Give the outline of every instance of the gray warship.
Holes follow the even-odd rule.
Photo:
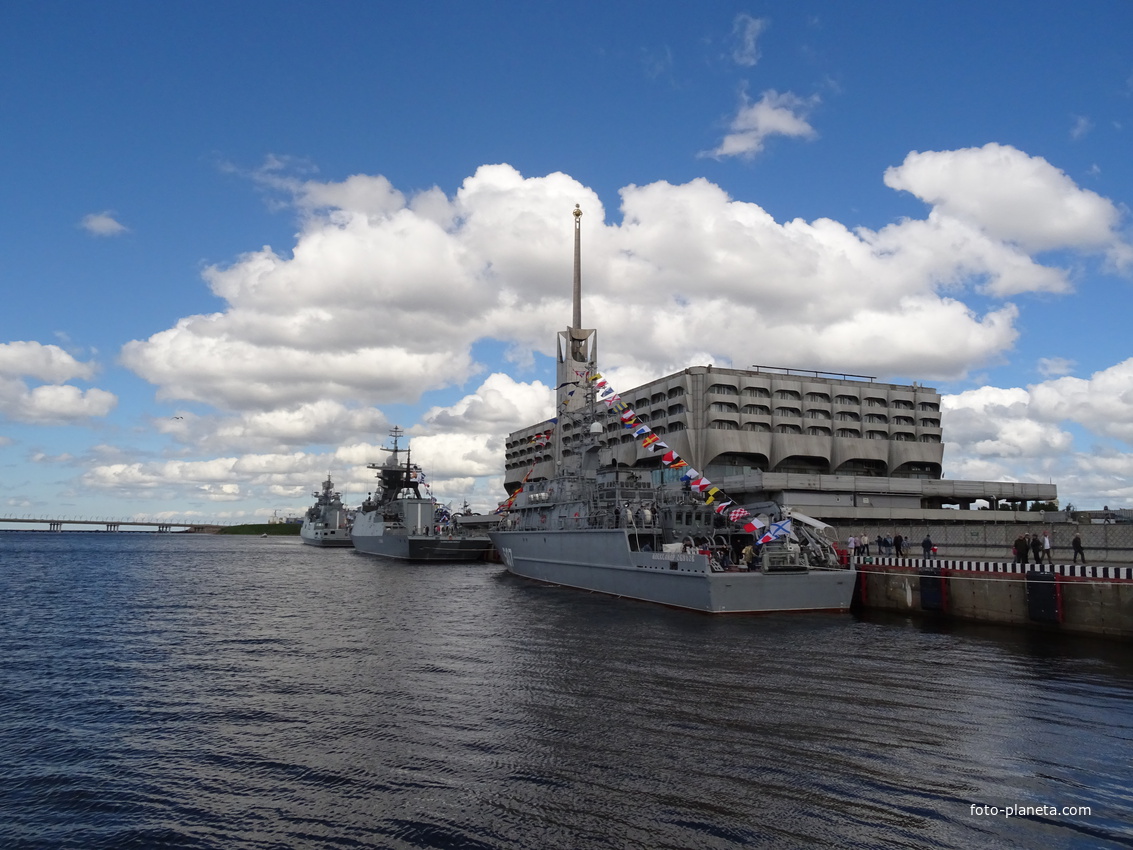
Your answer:
[[[395,426],[391,432],[394,447],[384,449],[392,454],[383,464],[371,463],[366,467],[377,471],[378,485],[373,495],[363,503],[353,523],[351,536],[356,550],[368,554],[413,561],[472,561],[485,559],[492,547],[488,535],[471,531],[461,524],[462,515],[452,515],[431,498],[423,497],[420,490],[425,477],[421,468],[412,462],[409,449],[401,450],[398,441],[405,433]]]
[[[328,478],[323,482],[321,491],[316,491],[312,494],[316,499],[315,504],[307,510],[300,531],[300,537],[304,543],[321,547],[349,547],[353,545],[350,535],[351,514],[342,503],[341,494],[335,491],[333,481],[328,473]]]
[[[575,208],[574,323],[558,335],[558,416],[551,436],[555,472],[545,480],[525,483],[501,506],[502,520],[489,535],[509,573],[537,581],[709,613],[809,611],[848,611],[857,574],[840,566],[839,556],[824,524],[772,502],[743,507],[757,533],[745,532],[689,484],[666,483],[663,469],[646,472],[617,469],[603,443],[609,412],[599,408],[590,376],[596,375],[596,330],[581,328],[580,209]],[[778,525],[777,537],[762,533]]]

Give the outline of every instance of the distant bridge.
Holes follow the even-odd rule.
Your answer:
[[[183,532],[198,533],[216,533],[225,526],[213,523],[169,520],[161,521],[132,520],[128,519],[85,519],[34,517],[0,517],[0,523],[18,523],[24,525],[46,526],[45,530],[58,532],[66,530],[92,530],[85,528],[75,528],[71,526],[96,526],[98,531],[117,532],[127,529],[139,531],[151,529],[159,533]]]

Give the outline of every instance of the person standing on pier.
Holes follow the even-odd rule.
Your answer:
[[[1053,566],[1052,545],[1049,531],[1044,531],[1042,541],[1042,554],[1048,564]]]
[[[898,557],[902,557],[904,553],[904,539],[902,535],[898,534],[894,536],[894,545],[895,555]]]
[[[928,559],[932,558],[933,548],[933,544],[930,536],[927,533],[925,537],[922,541],[923,558]]]
[[[1028,542],[1025,534],[1020,534],[1015,540],[1013,545],[1014,559],[1014,563],[1019,564],[1026,565],[1028,558]]]
[[[1073,563],[1077,563],[1079,556],[1081,556],[1083,565],[1085,561],[1084,551],[1080,535],[1080,533],[1075,533],[1072,543],[1073,555]]]
[[[1034,563],[1037,565],[1041,564],[1042,558],[1042,542],[1037,534],[1031,536],[1030,544]]]

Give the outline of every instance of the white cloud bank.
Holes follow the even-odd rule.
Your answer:
[[[0,416],[19,422],[43,425],[77,424],[94,417],[104,417],[115,407],[118,398],[113,394],[97,388],[83,390],[65,382],[73,380],[90,380],[96,371],[94,364],[80,362],[58,346],[26,341],[0,343]],[[44,382],[37,386],[29,386],[27,379]]]
[[[957,379],[1006,357],[1017,338],[1017,308],[1008,297],[1071,291],[1070,273],[1044,262],[1045,251],[1094,255],[1122,268],[1131,251],[1120,235],[1121,213],[1113,203],[1077,185],[1050,163],[1003,145],[954,151],[914,153],[885,173],[885,184],[926,201],[928,213],[874,231],[827,220],[777,222],[756,204],[733,199],[708,180],[629,186],[621,191],[621,223],[609,222],[595,193],[563,173],[526,178],[508,165],[482,166],[450,198],[436,188],[406,197],[381,176],[355,175],[339,183],[290,178],[278,161],[260,175],[264,182],[286,193],[303,222],[289,255],[266,247],[204,272],[207,283],[228,305],[215,314],[193,316],[122,349],[121,362],[157,387],[159,398],[203,403],[217,409],[215,418],[186,418],[164,428],[189,445],[269,457],[323,438],[358,451],[336,449],[333,458],[357,457],[388,423],[378,405],[416,401],[427,391],[460,386],[486,372],[472,352],[478,340],[502,340],[516,363],[529,362],[533,352],[551,353],[555,334],[570,319],[572,210],[576,202],[583,208],[583,324],[599,327],[601,368],[641,380],[698,362],[740,366],[762,363],[924,380]],[[426,454],[455,482],[502,471],[502,436],[547,414],[550,389],[492,374],[468,397],[405,425]],[[1055,414],[1038,417],[1039,402],[991,392],[958,400],[946,436],[972,448],[960,462],[991,471],[997,462],[1068,444]],[[175,477],[212,488],[211,467],[185,468],[91,470],[92,486]],[[1081,425],[1116,437],[1124,428],[1108,420],[1104,404]],[[257,480],[260,486],[297,487],[295,476]],[[967,433],[962,409],[986,431]],[[775,122],[752,119],[762,137]],[[781,127],[807,132],[784,113]],[[217,499],[234,495],[223,488],[209,491]],[[1073,385],[1050,382],[1062,396]],[[764,96],[768,110],[787,108]]]

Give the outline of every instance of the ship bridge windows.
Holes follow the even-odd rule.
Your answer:
[[[742,413],[746,415],[763,415],[768,416],[772,413],[770,409],[767,405],[761,404],[746,404],[742,409]]]
[[[708,428],[712,430],[741,430],[739,425],[736,421],[721,419],[714,419],[708,423]]]
[[[763,387],[745,387],[742,392],[742,395],[747,398],[770,398],[771,394],[769,390]]]
[[[755,432],[771,432],[771,425],[766,422],[748,422],[743,424],[741,430]]]
[[[834,403],[840,405],[850,405],[857,406],[861,404],[858,397],[852,395],[840,394],[835,397]]]
[[[734,386],[725,384],[714,384],[709,387],[707,391],[710,394],[735,396],[739,394],[738,388]]]

